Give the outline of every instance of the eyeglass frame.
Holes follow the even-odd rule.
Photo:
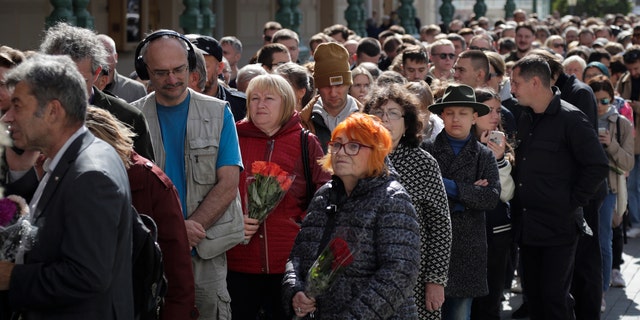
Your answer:
[[[390,110],[385,110],[381,108],[377,108],[369,111],[369,114],[376,116],[381,119],[386,115],[389,120],[399,120],[403,118],[404,118],[404,114],[402,112],[398,112],[397,116],[394,111],[394,115],[392,118],[391,115]]]
[[[357,156],[362,147],[371,149],[374,147],[366,145],[353,141],[346,142],[348,143],[343,143],[336,141],[331,141],[326,145],[328,145],[328,149],[329,153],[333,154],[337,154],[341,149],[343,149],[345,154],[349,156]],[[350,154],[351,151],[346,151],[349,149],[345,146],[350,145],[357,145],[358,147],[354,154]],[[339,145],[338,149],[334,151],[336,144]]]
[[[153,74],[155,76],[159,78],[166,78],[170,75],[172,74],[176,76],[181,75],[186,71],[188,70],[188,64],[184,64],[182,65],[177,67],[170,70],[151,70],[151,69],[147,67],[148,71],[149,69],[149,74]]]
[[[492,49],[488,48],[484,48],[476,46],[471,46],[467,49],[472,50],[479,50],[484,52],[485,51],[493,51]]]

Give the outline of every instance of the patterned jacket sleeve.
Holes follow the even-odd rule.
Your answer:
[[[418,213],[420,223],[421,249],[422,254],[418,285],[420,292],[424,293],[424,285],[427,283],[434,283],[446,286],[448,279],[448,273],[451,250],[451,224],[449,208],[446,193],[437,161],[430,156],[427,160],[428,165],[421,172],[415,174],[423,174],[426,178],[427,185],[423,186],[429,191],[426,199],[416,206]]]

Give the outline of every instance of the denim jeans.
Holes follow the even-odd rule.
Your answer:
[[[628,197],[629,215],[631,223],[633,227],[640,227],[640,155],[635,155],[634,159],[635,163],[633,168],[630,172],[628,179]]]
[[[612,266],[612,239],[613,235],[612,224],[612,218],[614,213],[617,198],[616,194],[609,192],[604,201],[599,211],[599,240],[602,258],[602,274],[603,284],[602,291],[604,292],[608,291],[611,274]]]
[[[469,320],[470,318],[471,309],[473,298],[459,298],[445,297],[445,301],[442,307],[442,320]]]

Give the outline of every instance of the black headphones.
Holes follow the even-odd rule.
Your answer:
[[[190,72],[194,70],[196,66],[196,55],[192,43],[183,35],[177,32],[172,30],[163,29],[154,32],[149,35],[143,39],[137,47],[135,53],[135,60],[134,64],[135,70],[139,78],[143,80],[149,80],[149,75],[146,64],[143,59],[141,55],[141,51],[144,46],[156,39],[164,36],[168,36],[178,38],[182,40],[187,44],[188,48],[188,67]]]

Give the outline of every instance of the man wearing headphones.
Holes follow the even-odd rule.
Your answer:
[[[226,281],[227,266],[225,252],[243,240],[244,228],[238,189],[239,172],[243,169],[233,116],[227,102],[188,89],[188,74],[195,68],[196,60],[193,45],[182,35],[172,30],[160,30],[151,34],[140,43],[135,54],[135,68],[141,79],[149,79],[156,91],[133,103],[142,110],[148,121],[157,164],[171,179],[178,191],[182,205],[189,242],[193,249],[192,262],[195,280],[196,304],[200,312],[200,319],[230,318],[231,314]]]

